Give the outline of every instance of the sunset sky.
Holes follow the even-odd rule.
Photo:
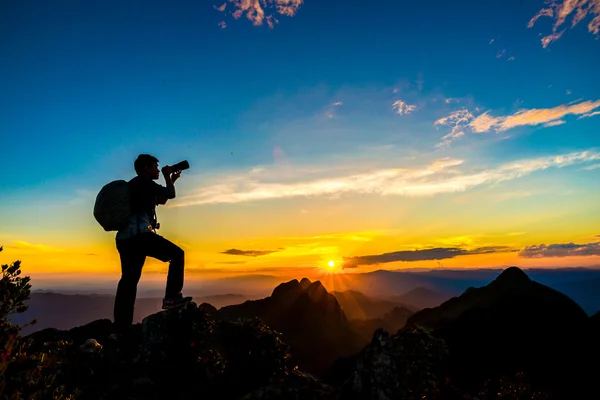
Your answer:
[[[104,2],[59,1],[51,2],[9,1],[0,5],[0,114],[1,153],[0,206],[0,263],[21,260],[26,274],[44,281],[58,280],[119,279],[120,265],[113,232],[104,232],[91,215],[96,194],[109,181],[134,177],[133,161],[140,152],[155,155],[163,166],[187,159],[191,166],[176,184],[177,198],[157,210],[161,234],[186,250],[187,279],[207,279],[255,273],[299,278],[321,272],[352,273],[379,269],[436,268],[600,266],[600,0],[558,1],[435,1],[425,2],[356,0],[104,1]],[[147,260],[144,279],[164,279],[167,264]]]

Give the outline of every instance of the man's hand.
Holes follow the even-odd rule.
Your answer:
[[[166,165],[164,166],[163,166],[161,170],[163,174],[164,177],[167,177],[171,175],[172,171],[170,166]]]
[[[178,180],[180,176],[182,171],[177,171],[172,173],[171,178],[172,182],[174,183]]]

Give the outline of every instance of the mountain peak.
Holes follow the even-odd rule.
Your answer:
[[[307,278],[305,276],[300,282],[300,287],[301,285],[302,289],[306,289],[307,287],[311,285],[312,282]]]
[[[322,283],[318,280],[311,283],[310,283],[309,287],[314,288],[322,288],[324,290],[326,290]],[[307,280],[308,282],[308,279]]]
[[[317,302],[328,295],[334,298],[334,296],[329,294],[325,287],[324,287],[320,281],[314,281],[310,285],[304,289],[311,300]]]
[[[531,280],[526,273],[519,268],[514,266],[506,269],[494,280],[495,283],[510,284],[516,284],[520,283],[531,282]]]
[[[271,295],[271,297],[279,297],[283,295],[285,295],[292,292],[296,292],[300,290],[300,284],[298,280],[297,279],[293,279],[293,280],[283,283],[280,284],[276,287],[274,289]]]

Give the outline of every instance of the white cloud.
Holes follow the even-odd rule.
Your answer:
[[[503,49],[499,51],[498,50],[496,57],[497,58],[499,59],[500,58],[507,52],[505,51],[507,50]]]
[[[592,164],[581,169],[589,171],[594,170],[600,168],[600,164]],[[599,238],[600,236],[600,235],[598,236]]]
[[[466,109],[462,109],[453,112],[447,117],[441,118],[434,122],[434,125],[445,125],[452,126],[451,132],[442,137],[441,142],[436,146],[440,147],[449,145],[453,141],[457,139],[465,134],[464,129],[465,125],[473,118],[473,114]]]
[[[275,14],[278,14],[290,17],[294,16],[305,0],[272,0],[266,1],[262,0],[229,0],[234,11],[230,12],[234,19],[238,19],[244,16],[256,26],[261,26],[266,21],[267,25],[272,29],[279,21],[275,18]],[[226,3],[219,7],[214,6],[218,11],[225,12],[226,7]]]
[[[514,58],[516,57],[512,56],[508,58],[507,61],[513,61],[516,59]]]
[[[528,23],[528,27],[532,28],[537,20],[541,17],[547,17],[554,18],[552,33],[542,38],[542,46],[545,48],[552,42],[560,38],[564,32],[566,28],[559,32],[558,30],[565,22],[568,17],[574,13],[571,25],[571,29],[577,25],[588,16],[593,17],[587,26],[589,32],[597,36],[600,32],[600,0],[548,0],[549,7],[541,9]]]
[[[581,152],[516,161],[494,168],[472,173],[459,172],[454,168],[464,164],[463,160],[444,158],[424,167],[408,169],[382,169],[366,171],[348,172],[343,175],[324,177],[320,173],[311,179],[302,173],[294,179],[277,180],[277,170],[266,170],[262,173],[243,173],[217,177],[211,182],[203,182],[191,196],[178,197],[179,201],[168,206],[173,207],[226,203],[238,203],[274,199],[320,196],[335,196],[343,194],[378,194],[384,196],[397,196],[418,197],[449,193],[462,192],[479,186],[513,180],[535,172],[554,167],[558,168],[600,160],[600,153],[585,151]]]
[[[490,45],[494,43],[495,40],[492,38],[489,43]]]
[[[566,121],[562,120],[557,120],[546,123],[542,126],[545,127],[549,127],[558,126],[566,123]]]
[[[586,118],[598,115],[600,115],[600,111],[596,111],[588,113],[587,113],[580,116],[578,119]]]
[[[455,131],[455,129],[453,129],[453,131],[447,134],[442,137],[440,143],[435,147],[441,147],[449,145],[450,143],[459,138],[465,135],[464,131]]]
[[[392,108],[395,109],[397,114],[400,115],[404,115],[409,114],[416,110],[416,105],[410,105],[405,102],[401,100],[397,100],[392,104]]]
[[[453,111],[448,117],[444,117],[439,119],[434,122],[434,125],[450,125],[457,124],[466,121],[474,117],[469,111],[465,109],[460,109],[462,110]]]
[[[338,110],[336,110],[344,104],[340,101],[335,101],[337,102],[330,103],[325,110],[323,116],[324,114],[325,118],[330,119],[336,118]]]
[[[68,199],[67,204],[71,206],[77,205],[88,204],[95,199],[97,193],[91,190],[87,189],[81,189],[77,188],[79,189],[74,189],[69,200]]]

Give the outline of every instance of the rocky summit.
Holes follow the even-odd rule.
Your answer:
[[[28,337],[32,347],[42,349],[50,343],[68,341],[70,345],[61,364],[52,372],[56,377],[56,384],[60,383],[67,388],[77,388],[86,399],[170,399],[215,398],[229,399],[246,398],[276,398],[280,395],[292,396],[287,398],[325,398],[333,390],[312,377],[288,366],[289,348],[274,331],[257,318],[218,321],[210,314],[216,310],[208,305],[198,306],[192,302],[182,308],[160,312],[149,316],[140,324],[135,324],[127,337],[117,338],[109,336],[110,320],[95,321],[85,326],[66,331],[50,329],[38,332]]]
[[[181,308],[164,311],[149,316],[140,323],[134,325],[129,335],[118,339],[110,335],[110,320],[101,320],[67,331],[47,329],[26,337],[32,350],[57,352],[57,345],[62,344],[62,350],[44,372],[52,378],[52,385],[65,393],[75,394],[73,398],[94,400],[115,399],[139,400],[144,399],[270,399],[334,400],[351,399],[399,399],[420,398],[434,393],[446,352],[443,341],[434,338],[424,330],[401,330],[395,336],[382,329],[376,331],[370,343],[350,358],[343,370],[339,371],[336,384],[327,384],[312,375],[299,370],[291,360],[289,346],[280,339],[280,335],[257,318],[223,319],[215,318],[216,309],[208,304],[197,305],[192,302]],[[50,398],[63,399],[71,398],[57,396]]]
[[[133,326],[128,335],[120,337],[111,336],[112,322],[103,318],[70,330],[45,329],[25,337],[17,336],[6,320],[0,329],[0,373],[0,398],[69,400],[140,399],[300,399],[355,400],[428,399],[443,400],[466,399],[585,399],[600,398],[595,378],[598,374],[600,314],[588,317],[566,296],[532,280],[522,270],[508,269],[486,286],[473,288],[433,309],[427,309],[409,317],[408,325],[394,332],[378,329],[354,351],[347,347],[352,333],[335,297],[328,293],[319,282],[291,281],[276,288],[268,298],[218,310],[209,304],[190,303],[180,308],[154,313]],[[329,366],[316,375],[299,364],[298,359],[314,369],[312,362],[326,362]],[[397,309],[399,318],[409,316],[410,310]]]
[[[294,280],[281,284],[274,289],[271,296],[264,299],[246,302],[242,304],[224,307],[219,310],[218,315],[225,319],[257,316],[263,319],[268,325],[282,334],[282,339],[291,346],[291,353],[295,364],[301,369],[317,376],[323,376],[337,358],[351,355],[358,352],[367,342],[352,327],[335,297],[327,291],[320,281],[312,282],[305,278],[300,281]]]
[[[407,323],[408,327],[423,326],[431,329],[447,343],[450,353],[451,376],[462,385],[468,387],[476,384],[485,378],[523,371],[538,385],[562,392],[571,393],[585,381],[585,367],[589,344],[588,316],[573,300],[563,294],[532,280],[520,268],[512,267],[503,271],[495,280],[480,288],[471,288],[460,296],[449,300],[436,308],[423,310],[410,317]]]
[[[376,330],[371,342],[355,355],[339,377],[341,381],[337,385],[326,384],[310,374],[302,372],[291,363],[288,345],[280,340],[280,335],[257,318],[215,319],[215,308],[206,304],[199,306],[192,302],[181,308],[164,311],[149,316],[140,324],[135,324],[127,337],[117,338],[110,335],[110,320],[101,320],[67,331],[51,329],[40,331],[27,337],[32,350],[43,351],[60,343],[67,344],[60,356],[45,373],[53,377],[53,385],[68,393],[75,393],[77,399],[126,399],[130,400],[147,399],[290,399],[314,400],[355,399],[409,399],[434,394],[438,373],[443,373],[440,362],[444,359],[446,352],[443,341],[434,338],[422,329],[399,331],[395,336],[382,329]]]

